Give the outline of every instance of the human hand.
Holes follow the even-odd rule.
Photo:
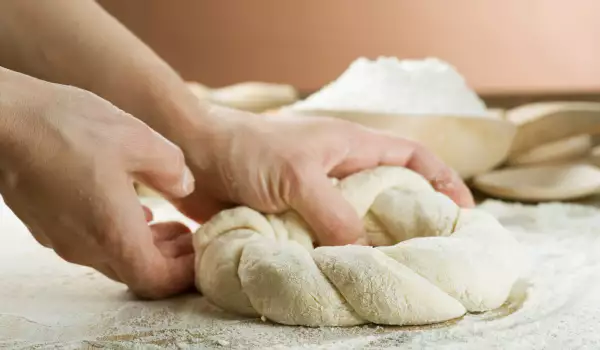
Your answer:
[[[0,68],[0,179],[0,191],[6,203],[25,224],[39,243],[54,250],[60,257],[70,262],[95,268],[110,278],[127,284],[134,293],[142,297],[159,298],[181,291],[193,285],[193,252],[189,228],[177,223],[147,224],[151,219],[151,213],[140,205],[133,186],[134,179],[155,188],[167,197],[183,197],[193,190],[193,178],[186,166],[181,150],[141,122],[92,93],[71,87],[47,83]]]
[[[342,178],[350,174],[380,165],[392,165],[405,166],[423,175],[439,191],[444,193],[461,206],[473,206],[474,202],[471,194],[457,174],[431,153],[417,143],[365,128],[356,124],[335,119],[285,116],[261,116],[215,107],[209,110],[211,125],[209,134],[198,131],[198,136],[180,144],[187,156],[188,164],[198,180],[194,194],[173,202],[183,213],[200,222],[206,220],[219,211],[236,204],[242,204],[267,213],[280,212],[291,208],[297,211],[313,229],[321,245],[337,245],[355,243],[367,243],[360,219],[355,211],[332,184],[328,177]]]

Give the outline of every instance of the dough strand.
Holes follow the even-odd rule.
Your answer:
[[[500,307],[506,300],[520,273],[523,255],[518,243],[494,217],[478,209],[461,209],[446,196],[438,192],[419,174],[401,167],[382,166],[351,175],[335,184],[363,219],[368,236],[374,247],[359,246],[313,247],[314,235],[295,211],[276,215],[264,215],[247,207],[239,207],[223,211],[204,224],[194,235],[196,286],[211,302],[228,311],[247,316],[262,316],[281,324],[311,326],[349,326],[370,323],[389,325],[421,325],[445,321],[460,317],[467,312],[482,312]]]

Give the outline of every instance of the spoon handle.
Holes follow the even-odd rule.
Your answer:
[[[508,111],[505,118],[518,125],[518,130],[509,153],[509,157],[513,158],[538,146],[581,134],[595,134],[600,133],[600,103],[590,102],[547,102],[524,105]]]

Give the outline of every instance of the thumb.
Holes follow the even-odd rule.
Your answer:
[[[179,198],[184,197],[193,192],[195,180],[192,173],[185,163],[185,158],[183,153],[180,148],[154,131],[152,136],[146,143],[145,147],[138,147],[135,153],[130,170],[133,174],[136,180],[154,189],[163,195],[168,198]]]
[[[366,244],[367,243],[362,221],[353,207],[342,195],[339,189],[335,188],[327,177],[318,171],[313,171],[301,176],[292,190],[289,205],[300,214],[313,230],[320,245]]]
[[[138,296],[152,299],[166,297],[185,290],[193,284],[193,254],[190,254],[191,242],[191,235],[185,226],[169,224],[160,225],[155,228],[149,227],[145,220],[145,213],[131,187],[113,188],[111,202],[115,204],[110,209],[110,228],[118,234],[110,249],[110,259],[109,264],[116,277],[128,286]]]

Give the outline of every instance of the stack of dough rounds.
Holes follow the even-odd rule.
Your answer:
[[[490,215],[476,209],[461,209],[445,195],[435,191],[423,177],[407,169],[398,167],[380,167],[348,176],[335,184],[364,220],[365,228],[374,247],[352,245],[313,248],[314,235],[304,221],[293,211],[275,215],[265,215],[244,206],[220,212],[194,234],[196,286],[211,302],[226,310],[246,316],[263,316],[280,324],[312,326],[347,326],[371,323],[390,325],[423,325],[457,318],[468,312],[480,312],[498,308],[506,301],[513,285],[519,277],[522,255],[518,242]]]

